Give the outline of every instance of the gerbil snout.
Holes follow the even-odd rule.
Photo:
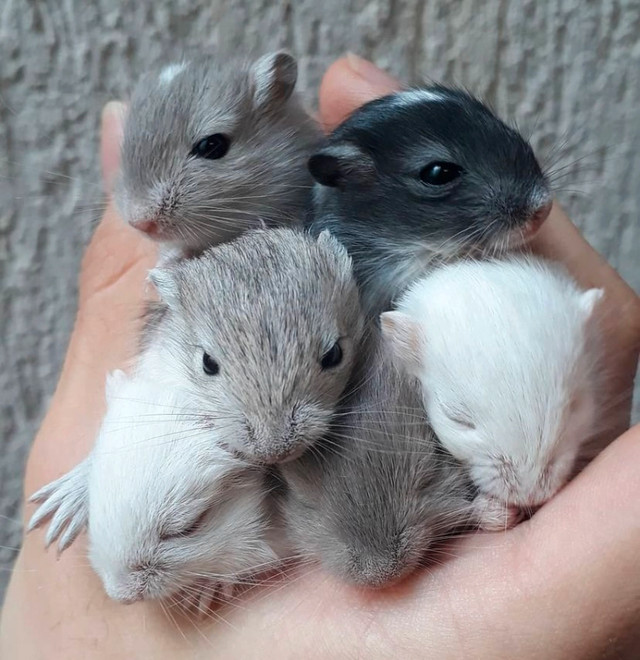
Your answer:
[[[375,589],[387,587],[401,579],[408,572],[400,560],[399,552],[392,547],[387,551],[373,552],[349,550],[350,559],[347,570],[350,581],[356,585]]]
[[[524,239],[528,239],[534,236],[548,217],[552,208],[552,201],[550,200],[545,202],[540,206],[534,210],[530,218],[526,221],[521,230]]]
[[[130,570],[121,576],[105,580],[105,589],[111,598],[124,604],[131,604],[138,601],[162,597],[165,595],[164,582],[159,567],[152,564],[140,564],[130,568]]]
[[[311,445],[322,437],[326,433],[330,419],[330,414],[311,404],[298,404],[292,408],[290,412],[281,416],[277,419],[265,419],[246,418],[246,435],[244,445],[241,450],[256,460],[268,464],[282,463],[296,459]]]

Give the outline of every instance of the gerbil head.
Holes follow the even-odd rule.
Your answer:
[[[485,495],[525,510],[536,508],[554,495],[571,477],[581,446],[592,434],[596,406],[593,347],[589,347],[588,322],[602,291],[593,289],[582,293],[565,274],[531,264],[531,273],[520,273],[506,264],[464,265],[452,267],[452,277],[445,273],[417,284],[401,301],[398,312],[383,313],[383,332],[394,348],[399,363],[421,379],[429,421],[441,442],[455,457],[467,464],[476,487]]]
[[[178,377],[226,441],[226,447],[256,461],[271,463],[294,458],[324,434],[349,379],[363,331],[363,318],[347,252],[327,231],[316,239],[305,233],[284,229],[250,231],[235,241],[213,248],[198,259],[186,260],[169,269],[155,270],[151,276],[168,308],[168,331],[175,338],[172,359],[179,372]]]
[[[502,122],[484,104],[464,91],[438,86],[401,92],[368,103],[357,110],[329,137],[324,147],[310,158],[309,165],[312,176],[324,187],[318,199],[329,198],[344,210],[345,220],[360,225],[361,230],[374,229],[390,241],[389,249],[424,248],[445,254],[475,247],[497,248],[515,245],[533,234],[548,215],[551,205],[549,185],[529,145],[519,133]]]
[[[436,542],[445,540],[469,520],[468,484],[461,466],[440,449],[420,409],[422,401],[399,384],[393,372],[385,367],[382,371],[387,378],[371,377],[371,386],[365,382],[362,387],[369,393],[353,400],[341,412],[331,434],[299,459],[280,467],[287,488],[281,504],[288,535],[301,553],[320,560],[326,569],[352,584],[375,588],[388,586],[401,580],[426,561]]]
[[[202,583],[233,583],[237,577],[275,558],[263,538],[265,512],[263,506],[264,489],[261,476],[217,446],[213,434],[201,426],[201,417],[164,386],[138,382],[126,391],[120,391],[116,414],[107,417],[92,457],[89,479],[89,558],[110,597],[121,602],[172,597]]]
[[[118,206],[126,221],[157,240],[176,243],[196,251],[231,238],[262,219],[271,223],[290,223],[306,201],[305,189],[311,185],[303,164],[317,140],[318,129],[304,111],[294,94],[297,72],[296,60],[285,52],[276,52],[264,56],[253,62],[221,62],[210,56],[172,64],[143,78],[134,90],[127,114],[122,149],[122,169],[115,193]]]

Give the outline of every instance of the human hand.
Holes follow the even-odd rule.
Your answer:
[[[316,570],[275,589],[257,592],[238,607],[226,607],[219,613],[226,621],[179,621],[179,630],[154,602],[125,606],[109,601],[87,564],[82,538],[56,562],[54,553],[44,553],[40,532],[26,537],[4,606],[0,643],[0,657],[14,658],[134,657],[139,658],[250,657],[405,657],[546,658],[635,657],[640,643],[640,581],[635,560],[640,550],[640,478],[635,467],[640,459],[640,426],[621,436],[582,474],[529,521],[504,534],[479,534],[451,546],[456,557],[384,592],[363,592],[340,584]],[[103,412],[104,374],[132,358],[146,272],[154,260],[154,246],[124,225],[110,205],[88,249],[81,272],[79,313],[63,371],[52,405],[33,446],[24,483],[27,494],[73,467],[89,450]],[[629,411],[627,393],[633,379],[640,335],[640,312],[637,296],[582,238],[561,210],[555,208],[535,241],[538,252],[564,261],[582,284],[605,287],[611,327],[607,339],[621,402],[618,424],[623,427]],[[362,102],[396,89],[397,83],[365,62],[341,59],[327,71],[320,93],[320,116],[329,128]],[[102,166],[108,183],[117,167],[119,120],[108,113],[103,124]]]

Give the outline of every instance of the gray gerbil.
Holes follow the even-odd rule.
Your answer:
[[[283,228],[250,231],[233,241],[210,249],[197,258],[179,261],[166,268],[156,269],[150,273],[162,300],[152,315],[138,369],[148,378],[183,388],[191,395],[213,428],[222,430],[227,448],[257,462],[272,463],[293,459],[325,433],[349,379],[365,327],[349,257],[343,246],[326,231],[316,238],[304,232]]]
[[[400,580],[425,562],[435,543],[446,539],[473,521],[472,493],[463,468],[440,447],[426,420],[417,383],[401,375],[381,350],[374,353],[354,393],[341,409],[329,435],[299,459],[278,467],[285,487],[279,499],[284,524],[291,544],[301,555],[317,558],[329,571],[354,584],[372,587],[383,587]]]
[[[317,182],[314,191],[314,212],[309,224],[314,231],[329,228],[351,253],[365,309],[374,316],[390,307],[393,300],[434,261],[480,250],[491,251],[514,247],[528,239],[546,218],[551,208],[550,188],[530,146],[517,131],[505,125],[480,101],[460,89],[438,86],[401,92],[364,104],[337,128],[309,161],[310,170]]]
[[[219,61],[213,56],[204,55],[172,64],[143,77],[134,90],[126,118],[122,148],[121,173],[115,188],[115,198],[119,209],[127,222],[169,247],[190,255],[236,236],[248,228],[266,225],[296,224],[307,207],[312,180],[306,167],[306,160],[321,138],[320,129],[304,109],[294,89],[297,76],[297,64],[292,55],[277,51],[252,62],[244,60]]]
[[[41,503],[30,522],[29,531],[50,521],[45,544],[58,540],[59,551],[66,549],[83,529],[88,527],[89,559],[110,597],[123,603],[146,599],[182,599],[207,604],[219,591],[263,570],[278,561],[268,541],[267,490],[262,472],[224,451],[190,399],[177,389],[115,371],[107,380],[107,411],[91,454],[70,472],[38,491],[30,500]]]

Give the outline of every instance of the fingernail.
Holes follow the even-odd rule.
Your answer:
[[[119,101],[110,101],[104,106],[101,116],[101,162],[103,182],[103,186],[106,193],[110,194],[119,165],[119,154],[123,131],[124,116],[126,109],[125,104]]]
[[[398,82],[391,76],[370,62],[351,52],[347,52],[345,56],[349,67],[355,74],[361,77],[371,84],[375,86],[394,88],[398,87]]]
[[[123,118],[125,111],[126,107],[124,103],[116,100],[113,100],[106,103],[102,111],[101,118],[102,122],[114,120],[118,120],[118,123]]]

